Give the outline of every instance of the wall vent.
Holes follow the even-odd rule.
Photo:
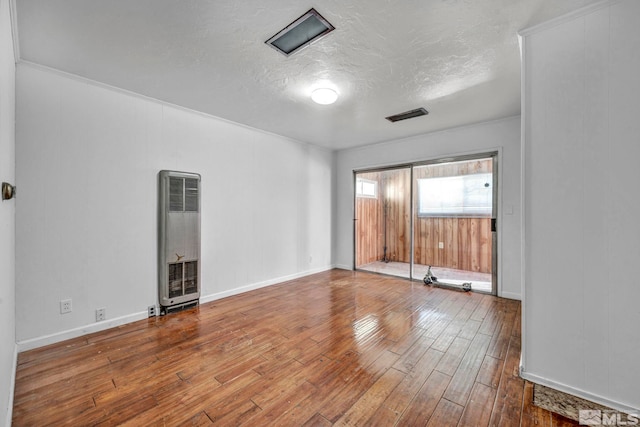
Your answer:
[[[334,30],[335,28],[313,8],[273,36],[265,42],[267,44],[286,56],[289,56]]]
[[[425,108],[419,108],[405,112],[387,117],[385,118],[391,122],[395,122],[408,119],[426,115],[429,113]]]

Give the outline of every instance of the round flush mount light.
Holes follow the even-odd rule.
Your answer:
[[[335,90],[328,88],[318,88],[313,91],[311,95],[312,100],[317,103],[322,105],[326,105],[333,104],[337,100],[338,96],[337,92]]]

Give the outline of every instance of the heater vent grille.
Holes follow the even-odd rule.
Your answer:
[[[169,264],[169,297],[174,298],[182,295],[183,271],[183,263],[176,263],[174,264]]]
[[[169,276],[169,298],[174,298],[196,293],[198,292],[198,265],[197,261],[189,261],[191,262],[177,263],[172,263],[168,264]]]
[[[177,177],[169,177],[169,212],[198,212],[199,208],[198,185],[198,180],[194,179]]]
[[[173,212],[178,211],[183,211],[183,207],[184,193],[183,191],[184,187],[184,178],[169,177],[170,185],[170,193],[169,197],[170,201],[170,208],[169,210]]]
[[[199,201],[198,192],[198,180],[194,179],[185,179],[185,197],[184,210],[188,212],[196,212],[199,210],[199,206],[198,199]]]

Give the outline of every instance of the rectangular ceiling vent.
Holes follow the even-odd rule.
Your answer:
[[[320,15],[316,10],[312,8],[299,18],[269,39],[265,43],[277,50],[286,56],[289,56],[312,43],[336,28]]]
[[[429,113],[425,108],[419,108],[405,112],[387,117],[385,118],[391,122],[395,122],[408,119],[426,115]]]

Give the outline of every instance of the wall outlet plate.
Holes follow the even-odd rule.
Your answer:
[[[72,301],[71,299],[67,299],[65,300],[61,300],[60,303],[60,314],[64,314],[72,312]]]
[[[152,305],[148,307],[148,317],[155,317],[157,315],[156,312],[156,306],[154,305]]]
[[[100,308],[96,310],[96,322],[98,322],[106,320],[106,309],[104,308]]]

